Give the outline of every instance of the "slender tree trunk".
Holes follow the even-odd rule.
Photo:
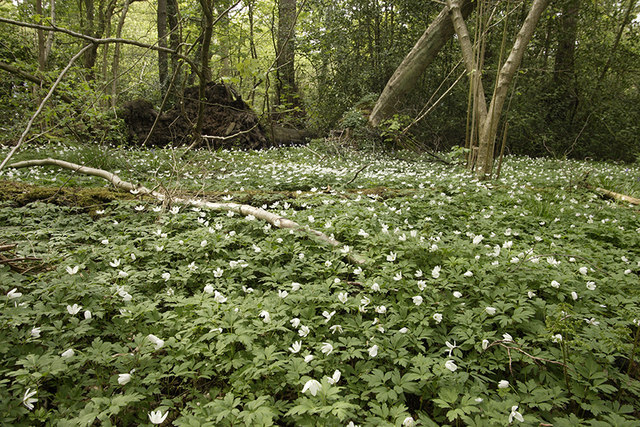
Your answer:
[[[38,50],[37,48],[38,56],[38,67],[39,71],[44,71],[46,67],[45,50],[45,35],[43,29],[36,30],[37,36],[37,40]],[[39,17],[37,22],[42,25],[43,8],[42,10],[42,0],[36,0],[36,13]]]
[[[487,111],[487,119],[480,129],[477,175],[480,179],[489,179],[492,170],[494,154],[493,149],[499,120],[510,85],[524,55],[527,46],[534,32],[541,15],[548,5],[550,0],[534,0],[530,10],[517,36],[512,49],[504,64],[500,70],[491,102]]]
[[[276,97],[278,102],[286,104],[289,106],[299,106],[299,99],[297,95],[297,87],[295,79],[295,65],[294,61],[295,53],[295,34],[296,12],[296,0],[278,0],[278,18],[276,76]]]
[[[171,50],[175,52],[179,52],[182,36],[179,14],[179,10],[177,0],[167,0],[167,16],[169,27],[169,42]],[[174,102],[181,85],[182,77],[182,73],[176,73],[176,71],[180,66],[178,55],[171,55],[171,75],[175,74],[173,83],[168,89],[170,93],[168,99],[170,103]]]
[[[250,54],[252,59],[256,59],[258,58],[254,35],[254,0],[249,0],[247,3],[248,8],[249,30],[250,36],[249,40]],[[255,103],[255,95],[258,81],[254,74],[252,79],[252,83],[250,95],[251,103],[253,106]]]
[[[157,0],[157,24],[158,46],[166,48],[168,44],[167,37],[167,0]],[[161,91],[161,97],[164,98],[168,81],[168,54],[164,51],[158,51],[158,62],[159,80]]]
[[[625,27],[630,23],[631,13],[635,7],[637,0],[629,0],[629,4],[622,22],[621,23],[618,31],[613,45],[606,63],[601,72],[598,82],[599,86],[603,82],[605,77],[613,62],[615,54]]]
[[[562,122],[561,125],[570,127],[572,121],[578,106],[578,98],[575,68],[575,56],[577,36],[578,18],[580,6],[580,0],[566,0],[563,6],[562,14],[560,18],[560,26],[558,34],[558,43],[555,58],[553,77],[553,82],[556,89],[557,102],[554,120]]]
[[[206,90],[207,83],[211,80],[211,70],[209,62],[210,56],[210,48],[214,21],[212,0],[199,0],[202,8],[204,17],[201,50],[201,72],[199,78],[199,104],[197,121],[193,131],[191,147],[199,145],[202,139],[201,135],[204,122],[204,110]]]
[[[44,62],[45,66],[48,62],[48,59],[52,50],[53,45],[54,41],[54,32],[50,30],[47,34],[44,51]],[[55,0],[49,0],[50,10],[50,24],[55,25],[56,23]]]
[[[218,3],[216,10],[220,17],[219,19],[219,23],[216,27],[217,31],[218,51],[221,60],[220,77],[228,77],[232,76],[232,72],[230,46],[230,20],[227,10],[232,3],[228,0]]]
[[[94,38],[95,34],[94,28],[95,26],[94,17],[94,0],[83,0],[85,7],[85,15],[86,17],[84,33]],[[91,79],[93,75],[92,70],[95,64],[96,58],[97,49],[97,45],[92,45],[86,52],[84,58],[84,68],[88,69]]]
[[[534,0],[530,10],[515,40],[512,50],[499,72],[490,105],[487,107],[480,90],[476,99],[476,112],[478,116],[479,133],[478,140],[478,151],[476,163],[476,171],[478,178],[485,179],[490,178],[493,165],[495,139],[499,120],[509,87],[522,60],[526,47],[532,36],[540,17],[550,0]],[[482,89],[480,77],[482,70],[481,64],[483,56],[478,57],[474,55],[469,38],[468,31],[455,0],[447,0],[451,13],[451,17],[462,51],[465,64],[472,77],[477,76],[477,88]]]

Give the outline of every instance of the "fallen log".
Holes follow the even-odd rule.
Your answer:
[[[231,211],[244,216],[252,215],[256,218],[263,220],[278,228],[289,229],[308,234],[325,244],[338,248],[343,247],[343,243],[319,231],[301,225],[293,221],[262,209],[248,205],[235,203],[223,203],[209,202],[204,200],[173,197],[169,198],[166,194],[123,180],[115,174],[104,170],[80,165],[62,160],[50,158],[30,160],[13,163],[8,167],[21,168],[37,166],[55,166],[83,174],[102,178],[112,183],[115,187],[142,195],[149,195],[160,201],[168,200],[173,203],[183,204],[218,211]],[[363,264],[367,261],[360,255],[348,253],[347,257],[351,263]]]
[[[640,205],[640,199],[619,193],[608,190],[598,187],[587,186],[587,187],[600,194],[604,197],[612,199],[617,201],[624,202],[635,205]]]

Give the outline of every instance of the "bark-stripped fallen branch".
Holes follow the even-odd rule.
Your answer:
[[[263,220],[278,228],[294,230],[309,234],[323,243],[336,247],[344,247],[343,243],[319,231],[305,227],[289,219],[277,215],[260,208],[238,203],[221,203],[209,202],[204,200],[172,197],[170,202],[190,205],[211,210],[224,211],[232,211],[244,216],[252,215],[256,218]],[[123,180],[118,176],[105,170],[84,166],[58,159],[48,158],[44,159],[30,160],[13,163],[8,167],[21,168],[37,166],[55,166],[83,174],[99,177],[108,181],[118,188],[128,191],[132,191],[138,194],[151,196],[160,201],[168,200],[167,195],[157,191],[151,190],[141,185],[137,185]],[[364,264],[366,259],[356,254],[348,254],[347,256],[350,262],[358,264]]]
[[[630,196],[608,190],[599,187],[595,187],[591,185],[586,181],[590,174],[590,171],[588,171],[580,178],[579,184],[594,192],[598,193],[604,197],[621,202],[625,202],[634,205],[640,205],[640,199]]]
[[[597,187],[594,188],[590,186],[587,187],[607,198],[609,198],[617,201],[624,202],[635,205],[640,205],[640,199],[622,194],[618,193],[612,191]]]

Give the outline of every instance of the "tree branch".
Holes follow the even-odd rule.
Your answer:
[[[54,83],[45,97],[41,102],[38,108],[29,121],[26,127],[15,146],[12,149],[0,165],[0,171],[4,167],[22,144],[31,128],[36,118],[42,110],[44,106],[55,90],[68,70],[69,70],[74,62],[78,58],[93,45],[88,44],[75,54],[71,59],[67,65],[62,71]]]
[[[27,80],[40,86],[44,86],[47,82],[34,75],[28,73],[16,67],[6,63],[0,61],[0,69],[20,77]],[[64,94],[59,94],[60,98],[66,102],[69,103],[73,102],[73,99],[68,96]]]
[[[144,43],[132,40],[119,38],[103,38],[105,39],[96,38],[64,28],[53,25],[42,25],[13,20],[0,17],[0,23],[5,23],[22,27],[59,32],[78,38],[85,40],[93,44],[100,44],[119,43],[131,45],[156,51],[167,52],[183,60],[189,64],[193,72],[195,72],[201,79],[201,73],[196,63],[188,57],[183,55],[172,49]]]
[[[244,216],[252,215],[256,218],[263,220],[278,228],[290,229],[311,235],[321,242],[337,248],[345,245],[319,231],[305,227],[293,221],[259,208],[244,204],[230,203],[218,203],[197,199],[191,199],[174,197],[170,199],[175,203],[179,203],[219,211],[232,211]],[[14,168],[22,168],[36,166],[55,166],[87,175],[99,177],[108,181],[118,188],[151,196],[162,202],[167,199],[167,195],[123,180],[119,176],[104,170],[80,165],[57,159],[47,158],[43,159],[21,161],[8,166]],[[356,254],[348,254],[349,261],[356,264],[364,264],[367,260]]]

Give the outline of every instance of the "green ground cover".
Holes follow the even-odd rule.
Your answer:
[[[0,244],[17,243],[13,256],[41,258],[42,269],[24,275],[0,264],[3,307],[0,317],[0,422],[4,425],[131,425],[159,422],[180,426],[211,425],[540,425],[636,426],[640,421],[640,351],[640,223],[638,208],[604,199],[579,185],[587,171],[590,184],[640,197],[640,166],[511,157],[506,160],[500,180],[482,184],[460,167],[430,162],[428,158],[405,153],[388,156],[357,153],[327,156],[319,145],[254,152],[196,152],[182,161],[175,152],[83,149],[58,145],[26,150],[15,160],[51,156],[117,172],[123,179],[170,191],[253,204],[333,236],[345,244],[337,251],[300,233],[277,229],[254,218],[130,198],[79,206],[57,203],[55,196],[21,205],[6,197],[0,204]],[[49,167],[2,170],[0,180],[52,187],[106,187],[105,181]],[[349,252],[365,256],[366,264],[354,265],[348,262]]]

